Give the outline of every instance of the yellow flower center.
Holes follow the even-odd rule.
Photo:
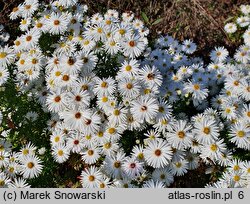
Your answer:
[[[40,28],[44,25],[43,24],[39,22],[39,23],[36,24],[37,29],[38,28]]]
[[[56,71],[55,74],[56,78],[57,77],[61,76],[61,72],[60,71]]]
[[[241,138],[245,136],[245,132],[241,130],[242,131],[239,131],[237,132],[237,136]]]
[[[2,59],[6,57],[7,55],[7,53],[5,52],[0,52],[0,59]]]
[[[178,169],[179,168],[183,165],[179,162],[176,162],[175,165]]]
[[[22,43],[21,42],[17,40],[16,42],[15,40],[15,45],[18,46]]]
[[[205,134],[209,134],[210,132],[210,128],[208,127],[204,127],[203,131]]]
[[[214,69],[218,69],[220,67],[218,65],[214,65]]]
[[[13,173],[15,169],[13,168],[15,167],[10,167],[9,170],[9,172]]]
[[[139,153],[137,156],[138,159],[140,160],[144,159],[144,154],[143,153]]]
[[[92,150],[88,150],[87,154],[90,156],[92,156],[94,153],[94,151]]]
[[[23,25],[27,24],[27,19],[26,21],[25,19],[21,21],[22,26]]]
[[[111,41],[110,44],[110,46],[115,46],[116,44],[116,42],[115,41]]]
[[[60,42],[60,47],[62,48],[66,46],[66,44],[62,42],[61,44]]]
[[[103,32],[102,28],[98,28],[97,31],[98,33],[102,33]]]
[[[14,157],[10,157],[9,161],[10,159],[10,162],[14,162],[15,160],[15,158]]]
[[[161,121],[162,126],[163,125],[167,125],[168,123],[168,121],[164,119]]]
[[[106,24],[109,25],[111,24],[111,20],[106,20]]]
[[[123,35],[127,32],[123,29],[120,29],[119,31],[120,35]]]
[[[125,34],[125,30],[124,29],[120,29],[119,32],[120,35],[124,35]]]
[[[12,12],[16,12],[20,9],[18,7],[14,7],[12,11]]]
[[[26,71],[27,74],[31,76],[32,74],[33,76],[33,71],[34,70],[30,69]]]
[[[82,89],[84,90],[88,90],[88,85],[84,84],[86,85],[82,85]]]
[[[59,156],[63,156],[64,153],[63,150],[59,150],[58,153]]]
[[[231,96],[231,91],[226,91],[226,95],[229,96]]]
[[[116,168],[120,168],[121,164],[119,161],[115,161],[117,162],[114,162],[114,167]]]
[[[107,86],[107,82],[102,82],[101,85],[102,88],[106,88]]]
[[[218,51],[216,54],[218,56],[220,56],[222,53]]]
[[[117,109],[115,109],[113,113],[116,117],[117,116],[120,115],[120,111]]]
[[[239,54],[244,57],[246,54],[247,53],[243,51]]]
[[[235,165],[233,168],[234,171],[239,171],[240,169],[239,165]]]
[[[111,148],[111,143],[109,142],[104,144],[104,148],[109,149]]]
[[[34,167],[34,163],[33,162],[29,162],[27,165],[28,168],[31,169]]]
[[[109,134],[114,134],[116,131],[116,129],[114,128],[109,128],[108,130]]]
[[[5,181],[0,179],[0,186],[4,186],[5,185]]]
[[[103,183],[102,183],[98,186],[101,188],[105,188],[105,184]]]
[[[235,175],[233,179],[236,183],[237,182],[240,180],[240,176],[239,175]]]
[[[126,182],[123,186],[124,188],[128,188],[129,186]]]
[[[92,175],[89,176],[89,181],[93,182],[95,179],[96,178]]]
[[[108,97],[104,96],[103,98],[102,96],[102,102],[104,102],[104,103],[108,101]]]
[[[239,85],[239,81],[234,81],[234,85],[237,86]]]
[[[195,90],[199,90],[200,89],[200,85],[198,84],[194,84],[194,86],[193,86]]]
[[[126,85],[127,90],[128,88],[129,90],[133,88],[133,84],[129,83]]]
[[[91,42],[89,40],[85,40],[83,43],[85,45],[87,45]]]
[[[177,76],[174,76],[173,79],[175,81],[179,79]]]
[[[54,140],[55,142],[59,142],[60,141],[60,137],[58,136],[56,136]]]
[[[160,106],[158,110],[159,112],[163,113],[165,111],[164,107]]]
[[[179,131],[178,133],[178,137],[181,139],[183,139],[185,137],[185,133],[183,131]]]
[[[69,35],[68,38],[71,42],[72,41],[74,37],[75,36]],[[71,31],[70,29],[70,32],[74,32],[73,28]]]
[[[250,117],[250,111],[248,111],[247,114],[248,117]]]
[[[211,150],[215,152],[216,150],[217,152],[217,148],[218,148],[216,144],[212,144],[210,147]]]
[[[246,89],[249,93],[250,91],[250,87],[249,85]]]
[[[104,133],[103,135],[103,132],[99,131],[97,134],[98,137],[103,137]]]
[[[25,5],[25,9],[28,10],[31,8],[31,5]]]
[[[150,94],[151,93],[151,89],[144,89],[144,94]]]
[[[110,32],[109,32],[106,34],[107,38],[110,38],[112,33]]]
[[[185,69],[184,67],[182,70],[183,73],[186,73],[187,71],[186,67]]]
[[[34,58],[33,60],[32,58],[32,64],[37,64],[38,60]]]
[[[28,155],[29,154],[29,150],[27,149],[25,149],[22,151],[23,155]]]
[[[26,38],[26,42],[27,40],[28,42],[32,40],[32,36],[27,36]]]
[[[131,71],[132,67],[129,65],[128,64],[125,68],[126,71]]]

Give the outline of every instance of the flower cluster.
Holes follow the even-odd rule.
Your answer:
[[[33,144],[29,143],[21,148],[20,151],[16,152],[11,150],[12,146],[9,142],[3,139],[0,139],[0,188],[4,187],[17,188],[28,188],[31,186],[27,183],[26,179],[30,179],[38,176],[42,171],[43,167],[41,159],[37,155],[37,149]]]
[[[235,22],[231,22],[226,24],[224,28],[227,33],[232,34],[236,33],[237,29],[246,29],[245,33],[243,35],[244,41],[246,45],[250,45],[250,43],[249,36],[250,36],[249,32],[250,30],[248,29],[250,24],[250,5],[241,5],[240,8],[241,14],[240,16],[236,18]]]
[[[44,112],[51,115],[47,130],[50,135],[51,154],[56,162],[62,164],[68,162],[73,154],[80,156],[84,169],[80,172],[81,184],[83,188],[126,187],[160,188],[170,186],[176,177],[184,175],[190,170],[198,169],[202,165],[206,165],[206,173],[216,173],[216,169],[226,170],[218,182],[206,187],[249,187],[250,162],[233,159],[238,148],[245,152],[250,150],[250,84],[249,71],[250,55],[249,44],[243,44],[231,59],[225,47],[216,47],[210,53],[210,64],[205,64],[201,58],[193,57],[198,45],[190,40],[178,41],[169,36],[161,36],[149,48],[147,36],[150,32],[141,21],[135,18],[133,13],[127,12],[120,15],[116,10],[109,10],[103,15],[98,13],[90,17],[87,16],[87,7],[68,0],[53,1],[51,5],[39,4],[38,0],[27,0],[13,10],[9,18],[14,19],[21,17],[20,28],[24,33],[14,41],[14,46],[0,47],[0,86],[7,82],[10,73],[14,75],[16,89],[21,93],[27,93],[29,98],[36,98]],[[41,160],[35,154],[36,147],[28,143],[17,155],[17,164],[24,179],[36,177],[42,172]],[[1,153],[0,168],[7,169],[11,165],[8,151],[4,143]],[[30,111],[24,116],[30,122],[37,120],[38,113]],[[7,185],[11,175],[3,171],[0,178]],[[244,14],[250,9],[246,6],[241,9]],[[25,186],[23,179],[15,182]],[[244,36],[245,42],[249,41],[250,37]],[[45,151],[40,149],[40,155]],[[0,112],[0,123],[2,117]]]

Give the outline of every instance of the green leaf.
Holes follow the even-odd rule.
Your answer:
[[[225,24],[230,21],[233,20],[234,17],[228,17],[224,22]]]
[[[164,18],[160,18],[158,19],[151,24],[154,25],[155,25],[160,23],[163,19]]]
[[[141,15],[143,19],[146,23],[149,23],[149,20],[147,16],[143,11],[141,14]]]

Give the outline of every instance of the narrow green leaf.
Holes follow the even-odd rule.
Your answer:
[[[149,20],[147,16],[143,11],[141,14],[141,15],[143,19],[146,23],[149,23]]]
[[[154,25],[155,25],[159,23],[164,19],[162,18],[160,18],[158,19],[151,24]]]
[[[234,17],[229,17],[223,22],[226,23],[234,19]]]

